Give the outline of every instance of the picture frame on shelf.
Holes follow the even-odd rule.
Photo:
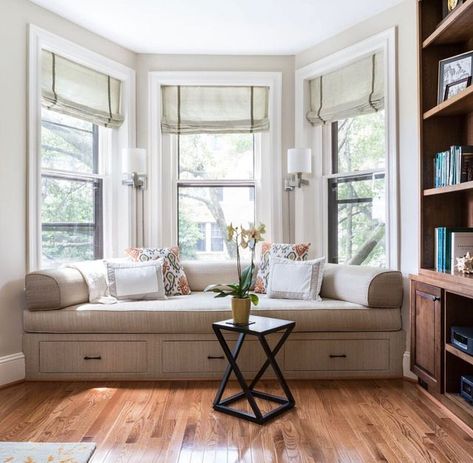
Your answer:
[[[465,0],[442,0],[442,17],[445,18],[462,4],[463,4]]]
[[[442,101],[445,101],[452,97],[456,96],[456,95],[464,90],[469,86],[470,86],[472,81],[472,77],[470,76],[471,77],[466,77],[458,81],[447,84],[445,89],[444,100]]]
[[[466,78],[471,78],[473,71],[473,51],[470,51],[439,61],[438,88],[438,105],[445,100],[447,85],[457,83]]]

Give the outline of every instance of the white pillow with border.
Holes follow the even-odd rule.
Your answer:
[[[296,261],[289,259],[274,257],[270,257],[270,268],[267,294],[268,298],[281,299],[313,300],[320,301],[321,299],[319,295],[321,290],[325,260],[325,256],[320,258],[308,261]]]
[[[167,299],[165,293],[163,278],[163,268],[164,259],[160,259],[144,262],[106,262],[110,293],[114,297],[119,300],[152,300]]]

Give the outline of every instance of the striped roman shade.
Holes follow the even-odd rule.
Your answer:
[[[162,116],[161,129],[163,133],[180,134],[207,133],[251,133],[269,131],[268,104],[269,88],[261,86],[162,86]]]
[[[125,119],[121,113],[121,81],[110,76],[99,72],[43,49],[41,57],[42,61],[41,87],[42,93],[42,105],[49,109],[62,113],[106,127],[119,127]]]
[[[384,52],[378,52],[339,69],[317,77],[310,81],[310,108],[306,115],[307,120],[314,126],[378,111],[384,107]]]

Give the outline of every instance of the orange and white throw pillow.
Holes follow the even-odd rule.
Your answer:
[[[254,291],[257,293],[265,294],[269,279],[270,267],[270,257],[275,257],[289,259],[296,261],[303,261],[307,260],[310,246],[310,243],[291,244],[277,243],[263,242],[262,245],[261,257]]]

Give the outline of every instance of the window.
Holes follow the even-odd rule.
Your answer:
[[[99,149],[99,129],[95,124],[43,108],[41,126],[41,189],[42,267],[48,267],[67,262],[103,258],[103,175],[101,175]]]
[[[235,247],[226,241],[226,226],[230,223],[246,226],[255,223],[255,184],[254,167],[256,134],[236,134],[194,134],[176,135],[178,148],[178,178],[177,183],[178,205],[178,239],[183,259],[230,259],[235,257]]]
[[[332,171],[328,178],[328,261],[334,263],[357,264],[380,266],[387,266],[386,243],[386,180],[386,147],[385,113],[383,109],[377,112],[337,121],[331,124],[332,136]]]

